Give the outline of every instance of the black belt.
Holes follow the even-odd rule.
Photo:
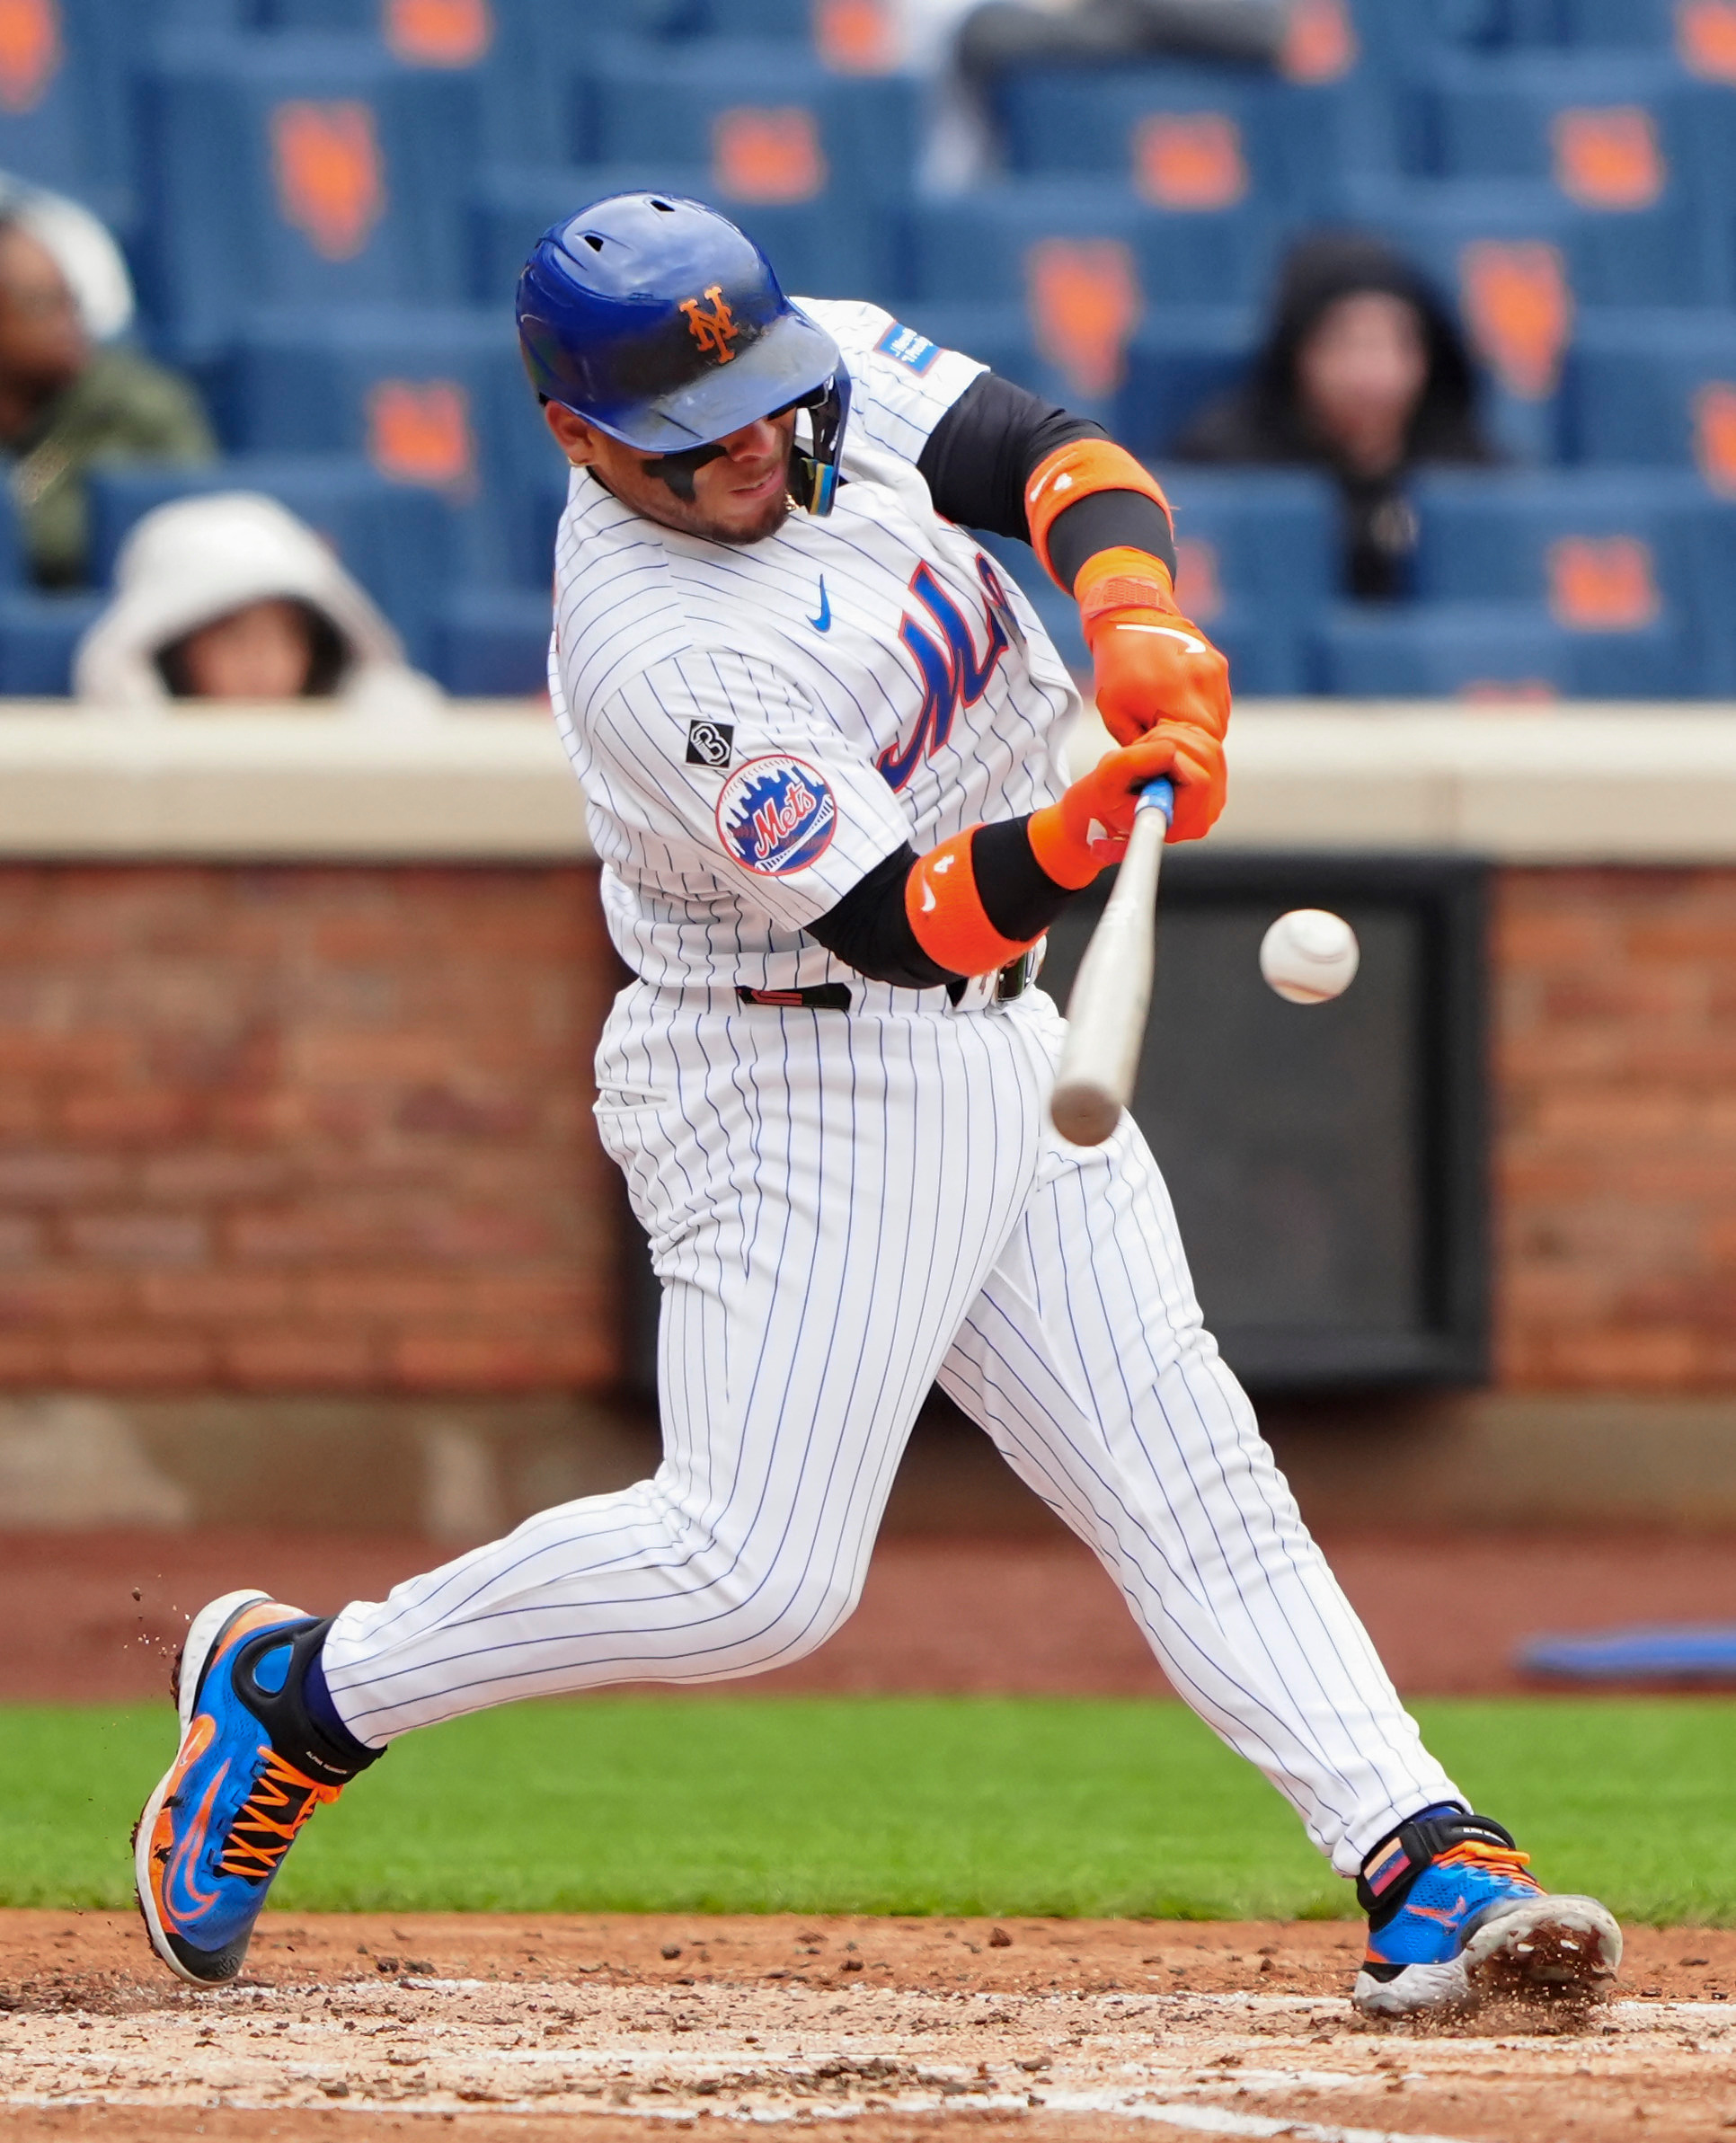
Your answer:
[[[739,1003],[744,1005],[850,1012],[854,998],[850,987],[837,982],[821,985],[783,989],[737,986],[735,993]],[[994,995],[996,1002],[1007,1002],[1021,996],[1034,979],[1037,964],[1035,946],[998,971]],[[961,978],[946,986],[952,1003],[959,1004],[969,983]]]

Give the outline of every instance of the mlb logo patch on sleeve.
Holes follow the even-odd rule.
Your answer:
[[[697,718],[688,727],[686,759],[687,764],[722,770],[730,766],[733,753],[734,724]]]
[[[919,375],[926,373],[940,353],[938,345],[910,328],[894,321],[875,345],[876,350],[891,357],[912,371]]]

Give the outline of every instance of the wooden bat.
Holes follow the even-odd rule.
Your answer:
[[[1067,1009],[1067,1028],[1051,1098],[1051,1118],[1057,1132],[1075,1145],[1098,1146],[1112,1134],[1132,1093],[1146,1029],[1155,969],[1156,901],[1163,854],[1174,805],[1174,786],[1166,777],[1148,783],[1140,794],[1131,834],[1116,881],[1078,968]]]

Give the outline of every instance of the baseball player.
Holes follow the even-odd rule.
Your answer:
[[[1126,846],[1138,790],[1161,773],[1176,784],[1172,839],[1203,837],[1224,801],[1227,665],[1173,602],[1173,532],[1159,485],[1095,425],[1050,406],[863,303],[789,302],[760,251],[716,213],[674,196],[606,199],[545,235],[523,273],[517,307],[527,369],[574,473],[558,539],[550,683],[557,721],[585,791],[610,933],[636,979],[618,996],[597,1056],[600,1135],[624,1173],[661,1281],[662,1464],[648,1482],[543,1512],[509,1536],[324,1621],[251,1591],[217,1599],[191,1623],[179,1673],[182,1747],[136,1831],[137,1891],[157,1953],[195,1985],[233,1979],[273,1877],[305,1820],[404,1731],[516,1698],[649,1680],[710,1682],[785,1663],[819,1645],[854,1609],[895,1469],[924,1395],[936,1380],[1109,1570],[1177,1692],[1284,1795],[1370,1916],[1356,2005],[1383,2015],[1457,2007],[1516,1981],[1602,1982],[1619,1961],[1620,1931],[1595,1900],[1544,1894],[1504,1829],[1477,1814],[1428,1752],[1311,1538],[1198,1311],[1164,1182],[1133,1122],[1091,1151],[1058,1140],[1045,1108],[1063,1023],[1032,980],[1046,926]],[[1102,713],[1119,747],[1069,783],[1055,749],[1080,702],[1032,610],[967,531],[1021,536],[1080,606]]]

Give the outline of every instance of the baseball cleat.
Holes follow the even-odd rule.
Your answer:
[[[255,1921],[288,1848],[317,1805],[336,1800],[342,1785],[371,1758],[341,1750],[306,1713],[299,1695],[306,1669],[329,1625],[256,1591],[236,1591],[212,1601],[194,1618],[177,1662],[174,1683],[182,1735],[174,1763],[147,1801],[133,1834],[137,1898],[154,1949],[170,1969],[196,1987],[226,1984],[242,1970]]]
[[[1378,1844],[1366,1861],[1358,1883],[1359,1900],[1369,1915],[1368,1944],[1351,1997],[1361,2014],[1379,2018],[1463,2012],[1492,1998],[1546,1990],[1587,1997],[1602,1993],[1613,1980],[1623,1953],[1620,1928],[1608,1909],[1590,1897],[1547,1894],[1528,1871],[1528,1859],[1501,1826],[1454,1806],[1427,1810]]]

